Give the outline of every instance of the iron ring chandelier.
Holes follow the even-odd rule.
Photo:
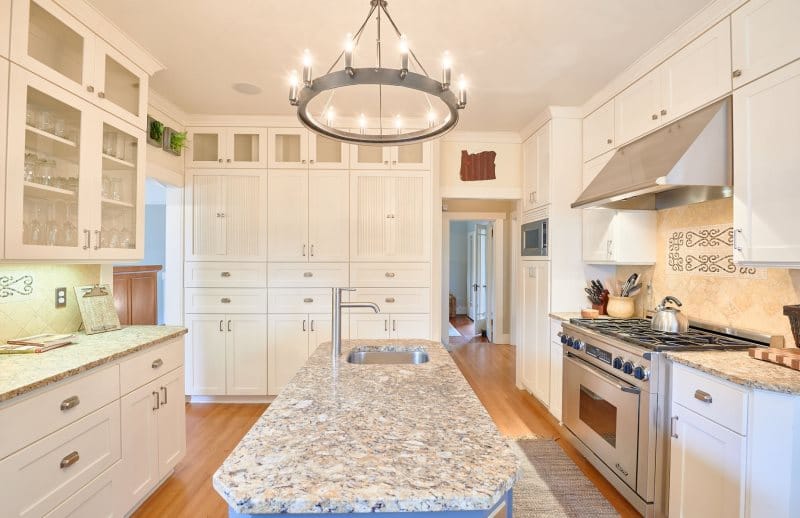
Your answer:
[[[430,77],[408,45],[406,39],[388,13],[386,0],[370,0],[370,12],[354,36],[347,35],[344,48],[325,75],[316,78],[312,77],[311,57],[307,49],[304,53],[303,63],[302,90],[298,91],[299,80],[295,71],[290,78],[289,100],[291,105],[297,107],[297,116],[301,123],[313,132],[335,140],[354,144],[377,145],[400,145],[427,141],[443,135],[455,127],[459,119],[459,110],[466,108],[466,84],[462,76],[457,95],[451,89],[452,64],[449,53],[445,53],[442,64],[442,80],[438,81]],[[365,115],[361,114],[357,132],[333,127],[334,111],[331,105],[336,89],[357,85],[374,85],[378,87],[379,123],[379,134],[371,134],[367,132]],[[406,132],[402,131],[400,116],[396,116],[395,130],[384,132],[383,121],[383,86],[403,87],[423,93],[428,104],[427,127]],[[368,22],[377,9],[377,67],[353,68],[353,52]],[[383,12],[400,40],[401,67],[397,69],[381,67],[381,12]],[[311,113],[310,102],[324,93],[330,93],[319,119]],[[431,96],[438,99],[447,107],[447,114],[441,118],[437,116],[430,101]],[[409,70],[409,56],[413,61],[422,73]],[[344,57],[344,70],[333,70]]]

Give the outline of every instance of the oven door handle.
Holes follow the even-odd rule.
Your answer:
[[[634,394],[641,394],[641,388],[632,385],[624,384],[618,379],[599,370],[587,362],[569,353],[566,353],[565,360],[570,361],[578,367],[599,378],[606,382],[611,384],[623,392]]]

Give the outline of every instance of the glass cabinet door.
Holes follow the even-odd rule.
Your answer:
[[[219,168],[224,166],[226,150],[226,130],[223,128],[198,128],[189,131],[188,142],[189,140],[188,150],[190,166],[198,168]]]
[[[313,133],[309,133],[309,163],[311,168],[324,169],[345,169],[349,168],[349,155],[350,145]]]
[[[274,128],[268,130],[269,140],[269,168],[308,168],[308,131],[301,128]]]
[[[356,145],[350,145],[350,167],[353,169],[390,169],[391,153],[392,146]],[[378,133],[380,130],[368,130],[369,133]]]
[[[95,92],[99,103],[103,108],[138,127],[144,128],[146,124],[146,104],[144,94],[148,87],[148,76],[129,60],[103,41],[98,39],[95,44]]]
[[[394,169],[408,170],[421,169],[430,169],[430,142],[422,142],[392,147],[391,167]]]
[[[267,163],[264,145],[266,142],[266,133],[264,130],[255,128],[237,128],[229,130],[227,155],[225,159],[226,165],[236,168],[265,168]]]
[[[12,14],[11,58],[32,71],[81,96],[88,95],[87,88],[92,87],[93,58],[92,51],[95,38],[88,29],[51,0],[20,0],[15,2]]]
[[[83,174],[88,156],[82,144],[87,128],[86,114],[90,107],[81,99],[22,69],[14,67],[11,71],[9,113],[8,160],[7,164],[6,255],[7,259],[85,259],[89,253],[91,209],[87,205],[92,181]]]

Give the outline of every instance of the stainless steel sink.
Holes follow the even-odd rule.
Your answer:
[[[347,357],[347,362],[354,364],[381,364],[385,365],[392,364],[421,364],[429,361],[429,357],[426,351],[421,350],[409,351],[360,350],[352,350]]]

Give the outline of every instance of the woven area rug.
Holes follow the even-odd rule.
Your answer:
[[[618,513],[574,463],[553,440],[540,438],[526,439],[508,441],[511,448],[521,461],[521,475],[514,488],[514,518],[551,517],[594,517],[619,517]]]

